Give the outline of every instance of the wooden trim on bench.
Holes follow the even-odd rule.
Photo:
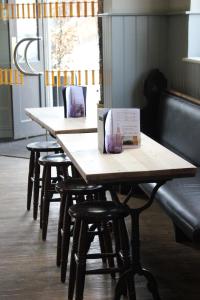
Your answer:
[[[178,97],[181,97],[189,101],[190,102],[191,102],[195,104],[200,105],[200,99],[195,98],[185,94],[178,92],[174,90],[167,90],[167,92]]]

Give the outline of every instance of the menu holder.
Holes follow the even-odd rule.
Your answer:
[[[98,146],[101,153],[120,153],[123,149],[128,148],[136,148],[140,147],[141,142],[140,125],[140,109],[108,109],[104,108],[98,110]]]
[[[101,153],[105,153],[105,123],[107,115],[109,111],[109,108],[99,108],[98,111],[98,119],[97,123],[98,131],[98,146],[99,150]]]
[[[65,118],[74,117],[85,117],[86,115],[86,101],[87,87],[83,86],[66,86],[68,87],[63,87],[62,90],[64,106],[64,116]]]

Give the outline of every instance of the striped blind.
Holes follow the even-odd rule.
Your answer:
[[[45,71],[45,85],[48,86],[57,86],[59,87],[63,85],[90,85],[95,85],[100,83],[99,72],[99,70],[75,70],[77,71],[71,70],[67,70],[65,71]]]
[[[54,18],[89,17],[96,17],[98,14],[98,1],[94,1],[86,0],[79,1],[73,0],[75,1],[50,1],[43,3],[29,3],[28,1],[24,1],[24,3],[17,4],[11,3],[0,3],[0,20],[19,19]],[[55,87],[53,86],[72,85],[76,84],[81,85],[95,85],[101,83],[101,77],[98,70],[62,70],[64,71],[56,70],[44,70],[44,77],[45,85]],[[24,85],[24,75],[16,69],[0,69],[0,85]]]
[[[42,18],[53,18],[76,17],[96,17],[98,13],[98,1],[62,1],[64,2],[57,1],[52,2],[44,3],[27,3],[27,2],[20,4],[7,3],[5,4],[0,3],[0,19],[6,20],[11,19],[22,19],[29,18],[27,19]]]
[[[100,79],[99,70],[66,70],[62,71],[58,70],[45,70],[45,86],[53,86],[51,87],[57,86],[59,87],[63,85],[95,85],[100,83]],[[23,85],[24,83],[24,76],[22,73],[15,69],[0,69],[0,86],[3,85]]]
[[[20,72],[18,70],[12,69],[0,69],[0,85],[20,85],[24,84],[24,75]]]

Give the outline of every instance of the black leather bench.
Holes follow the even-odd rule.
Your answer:
[[[156,126],[156,138],[158,142],[197,166],[198,170],[195,177],[177,179],[169,181],[159,189],[156,195],[156,199],[171,219],[174,225],[176,241],[181,243],[197,245],[200,243],[200,105],[191,102],[182,97],[178,97],[168,93],[164,93],[160,98],[157,111]],[[155,184],[141,184],[140,188],[149,196]]]

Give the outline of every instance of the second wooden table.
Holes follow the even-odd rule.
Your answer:
[[[48,131],[54,136],[58,134],[73,133],[81,133],[96,132],[97,130],[97,117],[95,113],[85,117],[77,118],[64,118],[64,107],[46,107],[42,108],[27,108],[25,109],[26,115],[42,127]]]

